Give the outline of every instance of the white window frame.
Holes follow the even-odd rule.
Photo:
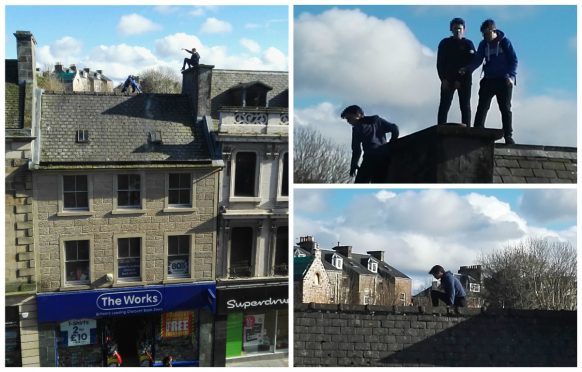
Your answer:
[[[289,192],[291,188],[291,184],[288,185],[288,195],[282,195],[283,183],[284,158],[287,155],[287,167],[289,172],[289,153],[290,152],[286,151],[281,153],[278,159],[278,174],[277,181],[278,179],[277,195],[276,200],[279,202],[289,202]],[[291,177],[288,174],[288,184]]]
[[[177,212],[175,213],[184,212],[191,212],[195,210],[196,206],[196,188],[197,180],[194,172],[190,171],[183,171],[177,170],[166,173],[165,178],[165,186],[164,207],[163,211],[168,213]],[[169,204],[170,184],[170,174],[188,174],[190,177],[190,204]]]
[[[405,292],[400,292],[399,297],[399,302],[400,300],[403,304],[403,306],[406,306],[407,302],[405,301],[407,301],[407,297]]]
[[[368,262],[368,270],[374,273],[377,273],[378,269],[378,262],[377,262],[373,259],[369,259]]]
[[[146,201],[145,190],[145,186],[146,180],[144,172],[124,172],[122,173],[118,173],[113,175],[113,207],[112,214],[137,214],[146,212],[145,205]],[[118,187],[119,189],[118,180],[118,176],[125,176],[128,175],[138,175],[140,178],[140,207],[122,206],[118,206]]]
[[[336,254],[335,253],[332,257],[332,265],[337,269],[342,269],[343,267],[343,258]]]
[[[174,232],[164,233],[164,281],[169,281],[173,282],[182,281],[191,281],[194,277],[194,271],[193,262],[194,264],[193,254],[195,251],[194,247],[195,241],[195,235],[186,233]],[[189,257],[188,261],[189,269],[189,274],[186,276],[172,276],[168,273],[169,257],[169,243],[170,237],[174,236],[189,236],[190,241],[189,248]]]
[[[262,157],[260,152],[255,150],[248,149],[241,149],[233,152],[231,156],[230,165],[230,185],[229,202],[251,202],[258,203],[261,201],[260,194],[260,189],[261,163]],[[239,153],[255,153],[256,157],[255,169],[254,196],[236,196],[235,193],[236,165],[236,158]]]
[[[469,291],[472,292],[479,293],[480,291],[480,284],[476,283],[469,283]]]
[[[57,177],[58,191],[58,198],[57,202],[58,208],[57,216],[91,216],[94,214],[93,209],[93,175],[84,173],[70,173],[68,174],[62,174]],[[64,176],[83,176],[87,177],[87,188],[88,208],[64,208]]]
[[[79,287],[89,287],[94,280],[93,259],[93,235],[71,235],[69,236],[64,236],[60,237],[61,265],[61,288]],[[67,261],[66,252],[66,243],[71,241],[89,241],[89,272],[88,279],[83,281],[77,281],[67,282],[66,275],[66,265]]]
[[[120,234],[114,234],[113,238],[114,240],[114,285],[141,284],[145,281],[145,271],[146,267],[145,262],[145,245],[146,243],[145,234],[125,233]],[[130,238],[140,238],[140,277],[130,278],[118,278],[119,262],[119,239],[127,239]]]

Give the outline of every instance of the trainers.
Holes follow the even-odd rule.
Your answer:
[[[515,141],[511,138],[513,137],[505,137],[505,144],[515,144]]]

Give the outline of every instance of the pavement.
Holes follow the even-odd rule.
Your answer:
[[[289,367],[288,354],[276,354],[271,356],[265,357],[247,357],[232,359],[226,361],[226,367]]]

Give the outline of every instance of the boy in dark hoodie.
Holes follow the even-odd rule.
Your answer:
[[[447,306],[462,307],[466,307],[466,294],[462,285],[459,280],[455,277],[453,273],[449,271],[445,271],[443,267],[439,265],[434,265],[429,272],[434,278],[441,281],[441,286],[445,292],[433,291],[431,289],[431,298],[433,306],[438,306],[439,300],[443,301]]]
[[[376,115],[372,116],[365,116],[363,111],[358,105],[353,105],[345,108],[341,114],[341,118],[346,120],[352,127],[352,154],[350,172],[351,178],[357,173],[354,183],[380,183],[385,182],[387,167],[386,160],[381,149],[382,145],[386,144],[386,134],[391,133],[390,143],[394,141],[399,137],[399,131],[397,125],[389,122]],[[362,151],[362,147],[364,153],[362,162],[360,166],[358,165]]]
[[[450,23],[450,30],[453,35],[440,41],[438,48],[437,61],[437,69],[438,75],[441,81],[440,100],[438,112],[438,124],[445,124],[455,90],[458,92],[459,104],[461,111],[461,120],[463,124],[470,126],[471,120],[471,109],[470,105],[472,78],[470,74],[459,74],[459,69],[472,62],[475,52],[475,47],[471,40],[464,38],[465,28],[465,23],[463,19],[459,18],[454,18]]]
[[[482,23],[480,29],[484,38],[480,43],[473,62],[459,71],[460,74],[471,73],[485,61],[483,69],[484,76],[480,83],[479,100],[474,122],[474,126],[483,128],[488,110],[493,96],[496,96],[502,119],[505,143],[510,145],[515,143],[512,137],[512,123],[511,100],[513,87],[516,83],[517,57],[512,44],[502,31],[497,29],[494,20],[488,19]]]

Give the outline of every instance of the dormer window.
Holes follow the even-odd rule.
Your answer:
[[[233,102],[233,106],[246,107],[267,107],[267,93],[273,88],[259,81],[253,81],[255,82],[242,83],[232,88],[231,89]]]
[[[370,259],[368,262],[368,270],[374,273],[377,273],[378,267],[378,263],[374,260]]]
[[[340,257],[336,255],[335,254],[332,258],[332,264],[335,268],[340,269],[342,269],[343,263],[343,259]]]
[[[89,142],[88,134],[88,130],[78,130],[76,133],[76,142],[79,143],[85,143]]]

